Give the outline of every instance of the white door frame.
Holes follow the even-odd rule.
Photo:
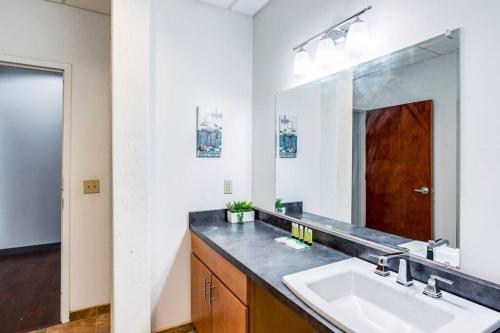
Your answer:
[[[48,71],[63,72],[63,107],[62,130],[62,164],[61,195],[62,200],[61,205],[61,294],[60,313],[61,321],[64,323],[69,321],[70,307],[70,279],[69,281],[70,273],[70,243],[70,176],[71,166],[70,162],[71,144],[71,106],[72,68],[71,64],[52,62],[41,60],[0,54],[0,64],[15,67],[21,67]]]

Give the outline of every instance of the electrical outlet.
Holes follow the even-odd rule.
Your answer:
[[[224,194],[232,194],[232,180],[224,180]]]
[[[83,186],[84,194],[91,194],[100,193],[100,183],[99,179],[95,180],[84,180],[83,182]]]

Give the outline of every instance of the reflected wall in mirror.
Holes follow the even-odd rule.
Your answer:
[[[276,107],[277,148],[276,161],[276,196],[285,206],[276,205],[276,210],[293,217],[324,224],[329,228],[380,243],[407,248],[411,253],[455,267],[459,266],[459,66],[459,30],[451,32],[360,65],[349,70],[277,94]],[[279,122],[284,116],[295,119],[295,140],[296,156],[289,158],[280,153],[283,137],[279,132]]]

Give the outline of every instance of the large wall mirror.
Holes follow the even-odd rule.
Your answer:
[[[459,267],[460,258],[459,211],[459,103],[460,96],[459,55],[459,31],[456,30],[330,76],[277,94],[276,105],[276,211],[383,244],[406,248],[413,254],[454,267]]]

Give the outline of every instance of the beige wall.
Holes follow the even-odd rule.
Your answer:
[[[110,222],[111,202],[110,177],[111,173],[110,160],[110,117],[110,17],[105,15],[39,0],[1,0],[0,8],[0,54],[4,54],[61,63],[68,63],[72,65],[71,142],[71,176],[69,180],[71,185],[70,218],[70,310],[75,310],[99,304],[110,303]],[[101,178],[101,193],[94,195],[82,195],[82,182],[86,178]]]

